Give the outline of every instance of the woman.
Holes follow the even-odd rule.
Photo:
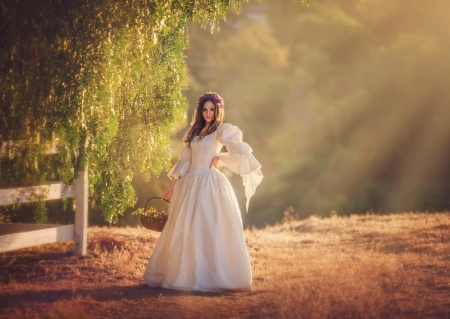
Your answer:
[[[240,210],[233,188],[224,174],[216,169],[220,159],[231,170],[243,177],[247,202],[247,211],[249,201],[263,177],[259,163],[252,154],[252,149],[242,141],[242,133],[237,127],[230,124],[222,124],[224,113],[224,101],[217,93],[208,92],[199,97],[197,107],[190,127],[183,136],[183,148],[179,154],[179,162],[167,173],[172,182],[163,193],[161,199],[171,202],[168,209],[168,219],[153,252],[144,275],[148,286],[191,291],[211,291],[230,290],[251,291],[252,273],[244,236]],[[228,153],[218,153],[224,144]]]

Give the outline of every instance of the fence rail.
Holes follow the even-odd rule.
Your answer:
[[[0,252],[10,251],[27,247],[56,242],[71,240],[75,240],[74,250],[74,254],[79,256],[86,255],[87,240],[88,188],[88,175],[87,170],[80,172],[74,188],[70,189],[65,193],[63,191],[64,183],[59,181],[49,182],[43,184],[12,188],[0,188],[0,206],[11,205],[17,203],[32,202],[31,196],[36,190],[37,187],[44,190],[48,193],[46,200],[51,200],[64,198],[75,197],[75,225],[46,225],[24,224],[0,224]],[[5,153],[5,143],[3,143],[0,152],[0,159]],[[55,148],[53,146],[45,153],[50,154],[55,154]]]
[[[9,251],[44,244],[70,240],[74,240],[74,225],[46,225],[24,224],[0,224],[0,252]]]

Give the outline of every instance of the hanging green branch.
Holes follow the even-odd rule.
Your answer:
[[[0,78],[1,105],[0,114],[0,140],[7,141],[6,154],[2,159],[0,179],[14,185],[27,180],[41,181],[62,180],[68,184],[73,183],[79,171],[89,167],[89,193],[92,204],[100,204],[104,218],[112,222],[135,202],[135,192],[131,184],[132,176],[142,171],[147,179],[167,168],[170,163],[169,134],[183,117],[186,109],[184,73],[186,67],[183,52],[188,44],[186,24],[194,20],[212,31],[220,19],[224,19],[230,6],[239,11],[241,0],[178,0],[169,1],[147,0],[87,0],[61,1],[53,0],[33,1],[4,0],[0,6],[1,51],[0,58],[2,74]],[[44,151],[56,141],[58,153],[49,157]]]

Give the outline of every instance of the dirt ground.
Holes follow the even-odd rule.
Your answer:
[[[39,246],[0,254],[0,318],[450,318],[450,212],[432,214],[424,213],[409,213],[385,215],[370,214],[328,218],[311,217],[305,220],[286,219],[284,223],[263,229],[244,230],[253,271],[253,291],[217,293],[184,292],[148,287],[141,276],[160,234],[143,228],[89,227],[88,255],[84,257],[72,256],[73,242],[66,242]]]

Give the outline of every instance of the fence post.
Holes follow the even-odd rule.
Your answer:
[[[74,255],[82,256],[86,255],[87,240],[88,204],[88,171],[86,167],[84,171],[79,172],[79,176],[77,180],[76,180],[75,199],[76,208],[75,215],[74,237],[75,241],[74,250]]]

